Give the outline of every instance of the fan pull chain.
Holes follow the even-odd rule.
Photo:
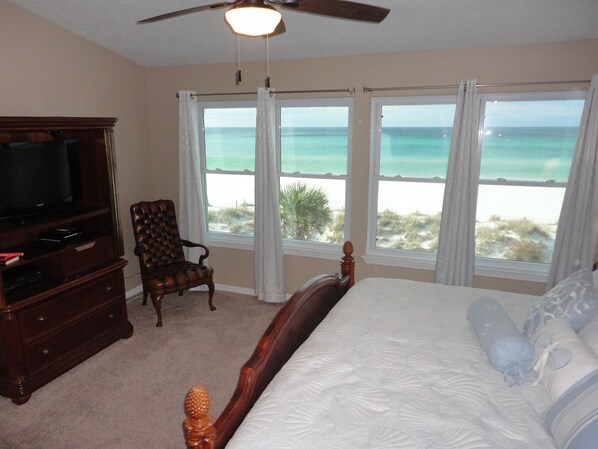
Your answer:
[[[235,74],[235,84],[238,85],[241,83],[242,79],[241,71],[240,52],[240,38],[239,34],[236,34],[236,48],[237,70]]]
[[[267,34],[266,36],[265,42],[266,56],[266,73],[265,86],[266,88],[270,88],[269,60],[269,38]]]

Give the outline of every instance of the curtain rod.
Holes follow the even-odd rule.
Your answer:
[[[591,80],[567,80],[563,81],[548,81],[526,82],[499,83],[477,84],[477,88],[502,87],[525,86],[558,84],[576,84],[589,83]],[[422,86],[413,86],[391,87],[381,87],[377,88],[371,87],[363,87],[363,93],[382,91],[394,91],[417,90],[440,89],[455,89],[459,88],[459,85],[426,85]]]
[[[343,89],[333,89],[311,90],[296,90],[278,91],[274,90],[274,94],[290,94],[313,93],[344,93],[355,94],[355,87]],[[242,95],[255,95],[258,93],[254,91],[255,92],[233,92],[211,93],[201,93],[191,94],[191,98],[196,98],[202,96],[219,96]],[[179,98],[179,94],[177,92],[175,97]]]

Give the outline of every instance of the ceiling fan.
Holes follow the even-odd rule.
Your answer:
[[[137,24],[146,24],[202,11],[229,7],[225,14],[226,21],[231,27],[235,33],[250,36],[273,36],[285,32],[285,26],[280,13],[275,7],[284,9],[315,14],[337,18],[376,23],[380,23],[390,13],[389,9],[366,4],[342,0],[237,0],[194,7],[163,14],[138,21]]]

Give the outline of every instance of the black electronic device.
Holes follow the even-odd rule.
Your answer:
[[[17,289],[36,282],[40,280],[45,276],[42,270],[26,265],[25,266],[21,266],[5,271],[3,279],[4,283],[4,291],[6,295]]]
[[[58,228],[45,232],[40,235],[40,239],[42,242],[60,244],[73,240],[77,237],[83,235],[83,231],[77,228],[69,227],[65,228]]]
[[[0,144],[0,215],[18,219],[24,216],[36,214],[69,204],[76,200],[80,190],[80,174],[75,163],[75,151],[76,141],[52,142],[16,142]]]

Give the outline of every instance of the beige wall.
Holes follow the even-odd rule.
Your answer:
[[[0,115],[51,116],[114,116],[120,118],[115,130],[120,208],[128,267],[125,272],[128,290],[139,286],[138,267],[134,256],[128,207],[131,203],[144,199],[177,197],[178,185],[178,109],[175,92],[185,89],[207,92],[255,91],[264,81],[264,62],[243,63],[243,84],[234,86],[235,65],[228,64],[145,69],[2,0],[0,0],[0,59],[3,63],[0,72]],[[362,87],[454,84],[463,79],[475,78],[484,83],[526,82],[531,81],[585,79],[598,72],[598,40],[562,44],[459,50],[272,62],[270,68],[273,87],[280,90],[319,89],[355,87],[352,214],[351,235],[356,250],[358,279],[367,276],[393,276],[432,281],[433,272],[364,264],[362,257],[365,250],[369,149],[370,95],[362,92]],[[253,289],[253,259],[251,251],[213,247],[210,260],[216,271],[216,283]],[[338,270],[337,262],[292,256],[285,256],[286,290],[290,293],[313,275]],[[543,285],[480,277],[475,280],[478,286],[540,293]]]
[[[0,115],[21,116],[102,116],[119,118],[115,130],[116,157],[118,173],[119,201],[126,253],[125,257],[130,262],[125,271],[127,279],[127,290],[139,285],[137,261],[132,252],[133,243],[128,207],[133,201],[143,197],[152,197],[151,168],[149,164],[147,130],[145,69],[90,42],[64,30],[3,0],[0,0],[0,62]]]
[[[273,87],[279,90],[342,88],[355,87],[353,150],[353,180],[351,238],[354,243],[357,257],[357,277],[376,276],[393,276],[432,281],[432,271],[398,268],[365,264],[361,256],[365,253],[370,129],[370,94],[364,94],[361,87],[405,86],[458,84],[459,80],[476,78],[480,83],[499,83],[589,79],[593,73],[598,73],[598,40],[571,43],[407,53],[271,62],[270,73]],[[148,69],[147,74],[150,144],[155,175],[153,179],[154,191],[158,197],[177,197],[177,160],[176,156],[177,112],[176,91],[183,89],[206,93],[213,92],[251,92],[264,83],[264,62],[243,63],[243,82],[241,86],[234,86],[234,64],[208,65]],[[253,289],[253,265],[252,252],[213,247],[209,262],[215,267],[217,283]],[[337,270],[337,264],[331,261],[285,256],[286,291],[291,292],[312,275]],[[536,293],[543,292],[543,284],[482,277],[476,277],[476,286]],[[576,86],[564,85],[542,89],[569,89]],[[209,100],[231,98],[227,97],[208,97]],[[241,96],[234,99],[251,99],[256,97]],[[433,92],[455,94],[453,90]],[[423,92],[409,92],[413,95]]]

